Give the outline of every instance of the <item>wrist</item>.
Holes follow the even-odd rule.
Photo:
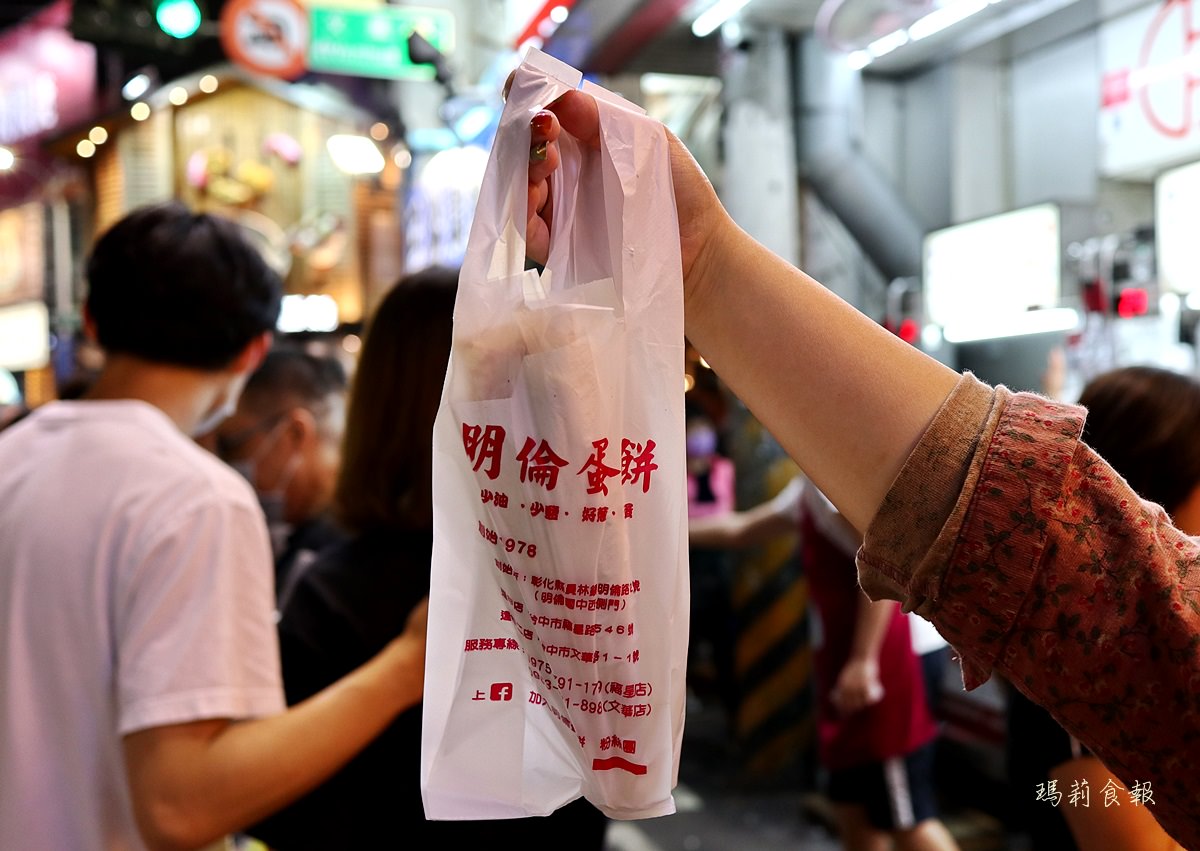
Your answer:
[[[714,208],[705,216],[712,221],[704,229],[704,236],[698,239],[698,248],[691,262],[684,270],[684,288],[685,322],[687,326],[706,326],[708,322],[705,317],[719,306],[717,288],[731,283],[723,270],[729,267],[732,255],[737,249],[737,237],[745,234],[719,205],[714,203]]]
[[[405,634],[393,640],[379,656],[378,683],[384,692],[385,698],[398,714],[421,702],[423,696],[425,647],[423,638]]]

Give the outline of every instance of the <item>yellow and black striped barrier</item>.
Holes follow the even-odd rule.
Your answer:
[[[739,752],[743,755],[742,774],[747,783],[770,783],[787,777],[813,781],[816,771],[807,586],[797,553],[796,538],[790,535],[746,552],[736,565],[732,592],[737,631],[734,664],[737,686],[737,704],[733,726]],[[778,494],[797,473],[797,467],[753,418],[747,415],[737,427],[733,443],[739,484],[739,508],[752,507]]]

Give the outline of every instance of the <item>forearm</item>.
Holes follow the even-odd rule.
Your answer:
[[[375,739],[401,711],[420,702],[422,681],[396,682],[396,669],[378,657],[326,689],[278,716],[232,725],[213,742],[209,756],[213,770],[207,778],[216,813],[229,814],[226,830],[257,820],[316,787]]]
[[[796,531],[798,501],[802,486],[802,480],[796,477],[775,497],[748,510],[721,514],[689,520],[689,542],[690,546],[718,549],[741,549],[762,544],[774,538]]]
[[[872,601],[865,594],[861,594],[851,644],[849,660],[877,662],[880,650],[897,603],[892,601]]]
[[[400,641],[330,687],[279,715],[241,722],[200,722],[211,725],[211,735],[164,736],[159,730],[126,738],[127,755],[132,767],[131,780],[141,828],[152,848],[172,848],[199,845],[254,823],[316,787],[343,766],[388,726],[398,713],[420,702],[423,683],[423,647],[417,642]]]
[[[849,654],[840,670],[830,696],[831,703],[839,712],[849,715],[877,702],[884,696],[879,669],[879,653],[896,604],[889,601],[873,603],[861,592],[856,613]]]
[[[740,542],[747,524],[745,514],[737,512],[688,519],[688,541],[690,546],[711,549],[734,549],[743,546]]]
[[[954,372],[894,336],[797,269],[769,253],[729,221],[724,222],[707,242],[685,283],[687,334],[722,378],[855,527],[865,530],[902,464],[958,378]]]

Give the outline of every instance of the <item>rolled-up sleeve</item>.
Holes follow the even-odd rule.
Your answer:
[[[1084,410],[1033,395],[988,387],[967,374],[950,395],[905,464],[865,536],[858,558],[860,583],[871,597],[896,599],[932,622],[959,653],[967,689],[981,684],[997,669],[1091,749],[1129,788],[1155,789],[1154,816],[1186,847],[1200,847],[1200,787],[1193,782],[1200,759],[1200,545],[1174,528],[1160,506],[1140,500],[1119,475],[1081,441]]]

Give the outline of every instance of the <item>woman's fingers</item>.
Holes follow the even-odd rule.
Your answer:
[[[553,202],[549,194],[547,181],[536,185],[531,184],[529,188],[528,213],[526,228],[526,252],[529,258],[540,264],[545,264],[548,257]]]
[[[593,148],[599,148],[600,140],[599,114],[596,102],[592,96],[576,90],[567,92],[549,105],[546,109],[553,113],[566,131],[586,145]]]
[[[549,180],[561,162],[559,139],[564,129],[576,137],[585,145],[595,148],[599,148],[599,116],[595,101],[591,96],[573,90],[565,94],[546,107],[533,115],[530,121],[530,147],[528,171],[526,246],[528,257],[539,263],[545,263],[548,255],[550,232],[552,225],[552,206]],[[506,98],[515,75],[511,74],[505,85],[504,93]]]
[[[531,136],[530,149],[529,182],[533,184],[544,182],[560,163],[560,155],[557,142],[562,129],[558,119],[553,113],[547,110],[541,110],[534,115],[530,122]]]
[[[545,109],[534,114],[530,122],[530,152],[529,156],[527,209],[528,217],[526,228],[527,254],[538,263],[545,263],[548,253],[552,210],[549,178],[561,162],[558,141],[562,128],[554,114]]]

